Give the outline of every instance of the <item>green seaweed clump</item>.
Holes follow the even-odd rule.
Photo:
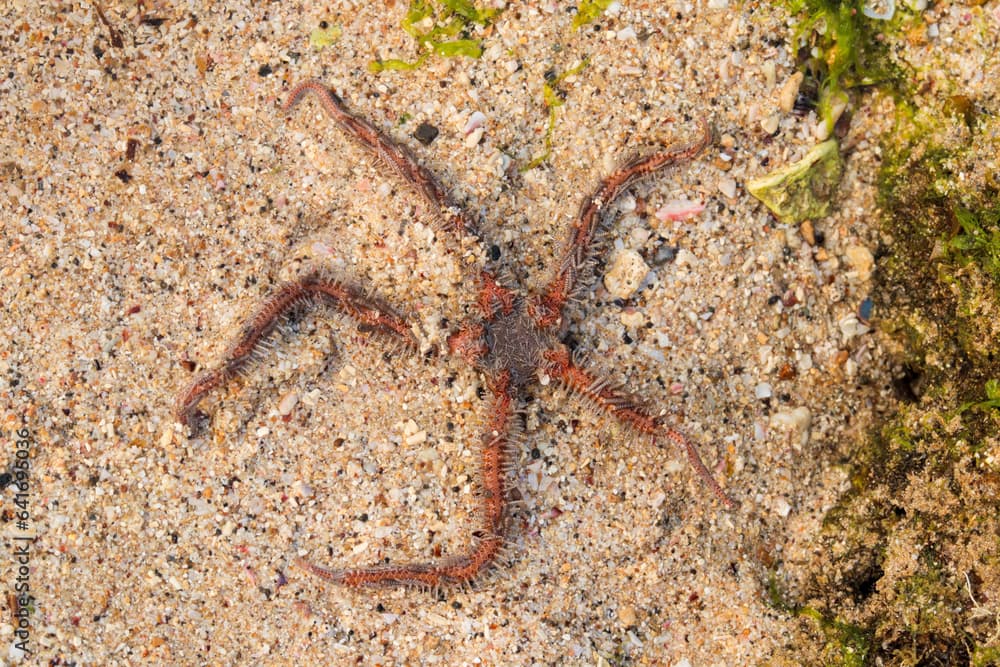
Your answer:
[[[389,70],[400,70],[407,71],[417,69],[432,55],[447,57],[463,56],[478,59],[482,54],[482,47],[479,41],[468,37],[472,29],[478,26],[483,27],[493,22],[500,13],[500,9],[479,9],[469,0],[440,0],[440,7],[427,0],[412,0],[400,27],[416,40],[424,52],[416,61],[411,62],[399,59],[377,60],[369,64],[370,71],[377,73]]]
[[[849,102],[848,90],[876,85],[883,88],[896,86],[901,79],[899,69],[890,57],[884,37],[885,32],[894,30],[905,19],[900,11],[896,11],[896,18],[888,22],[874,19],[864,14],[865,0],[789,0],[787,4],[789,12],[800,17],[795,34],[796,42],[803,44],[798,52],[800,67],[810,81],[818,82],[816,109],[828,132],[832,132],[837,119]]]
[[[988,207],[975,211],[959,206],[954,211],[955,220],[959,228],[948,242],[948,246],[954,257],[961,264],[976,263],[988,278],[992,280],[996,288],[1000,291],[1000,199]]]
[[[596,20],[611,4],[613,0],[581,0],[578,5],[576,15],[573,20],[572,25],[573,29],[577,30],[581,27]]]
[[[839,184],[842,171],[842,165],[836,140],[830,139],[812,148],[802,160],[774,171],[764,176],[747,182],[746,186],[749,193],[764,203],[782,223],[797,223],[807,219],[821,218],[828,214],[832,198]]]

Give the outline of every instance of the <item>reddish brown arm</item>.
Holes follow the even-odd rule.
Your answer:
[[[650,435],[655,439],[664,438],[683,448],[694,470],[717,498],[730,508],[738,507],[738,503],[725,493],[704,464],[694,446],[682,433],[664,425],[641,408],[633,398],[610,383],[573,363],[568,352],[564,347],[546,353],[547,371],[574,393],[584,398],[599,410],[627,424],[640,433]]]
[[[295,308],[308,306],[319,301],[327,303],[372,332],[388,335],[411,348],[416,348],[417,342],[405,320],[386,305],[363,294],[358,288],[326,275],[321,270],[305,274],[300,279],[282,285],[244,324],[238,337],[231,345],[216,368],[198,375],[177,397],[175,411],[176,420],[185,425],[190,425],[191,417],[200,402],[207,394],[229,381],[251,360],[281,320]]]
[[[482,503],[482,524],[472,548],[468,553],[437,562],[408,564],[389,564],[357,569],[332,569],[316,565],[302,558],[295,560],[299,567],[325,580],[351,587],[411,586],[435,590],[443,587],[468,583],[490,568],[503,547],[507,489],[506,471],[510,445],[509,438],[515,397],[508,372],[504,371],[489,383],[494,398],[490,413],[491,417],[487,432],[484,436],[480,457],[481,468],[478,492]]]
[[[702,121],[698,138],[690,143],[669,147],[647,156],[633,159],[602,181],[593,193],[584,200],[572,228],[568,242],[556,274],[540,294],[532,298],[530,310],[538,326],[546,328],[557,326],[561,319],[563,307],[579,287],[595,256],[600,234],[607,221],[607,215],[613,203],[629,187],[639,180],[680,161],[692,158],[702,151],[711,141],[711,130],[707,122]]]

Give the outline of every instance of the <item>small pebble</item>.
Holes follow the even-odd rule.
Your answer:
[[[696,202],[684,199],[677,199],[668,202],[655,212],[655,217],[662,221],[676,221],[685,219],[701,213],[705,208],[704,202]]]
[[[847,248],[845,252],[845,259],[858,281],[864,282],[870,279],[872,274],[874,263],[874,258],[870,250],[864,246],[856,245]]]
[[[436,449],[432,447],[427,447],[420,451],[417,456],[417,460],[422,463],[428,463],[439,459],[440,457]]]
[[[778,113],[774,113],[761,120],[761,126],[767,135],[775,135],[779,126],[780,116]]]
[[[719,178],[718,184],[718,188],[723,195],[730,199],[736,198],[737,184],[733,178],[728,177]]]
[[[852,314],[843,318],[838,322],[838,326],[842,334],[842,341],[845,343],[856,336],[867,334],[870,329],[860,321],[856,315]]]
[[[873,302],[870,297],[866,297],[859,306],[858,315],[859,320],[866,324],[870,321],[873,308]]]
[[[424,145],[429,145],[438,135],[440,131],[434,126],[425,122],[419,125],[413,135],[418,141]]]
[[[862,7],[862,13],[869,18],[877,20],[882,20],[887,21],[892,19],[895,13],[895,0],[866,0]]]
[[[468,136],[476,130],[484,127],[486,120],[485,114],[480,111],[475,111],[470,116],[463,128],[463,135]]]
[[[640,311],[634,308],[625,308],[620,315],[620,320],[624,326],[632,328],[638,328],[644,326],[646,322],[645,315]]]
[[[692,252],[685,248],[679,248],[677,252],[675,260],[678,266],[696,266],[698,263],[698,258]]]
[[[427,434],[426,430],[420,430],[414,419],[409,419],[402,425],[403,437],[404,442],[408,445],[411,446],[423,443],[427,440]]]
[[[771,398],[772,394],[772,388],[770,384],[765,382],[757,384],[755,391],[755,395],[757,399],[762,400]]]
[[[678,248],[667,245],[662,245],[657,248],[653,259],[654,265],[660,266],[661,265],[672,262],[676,257]]]
[[[616,254],[611,267],[604,277],[605,288],[615,297],[625,299],[631,297],[639,287],[649,271],[649,267],[644,261],[639,253],[632,250],[622,250]]]
[[[776,83],[776,66],[774,60],[766,60],[762,66],[762,71],[765,80],[765,84],[768,89],[772,89]]]
[[[774,511],[783,518],[787,518],[792,508],[789,502],[784,497],[779,497],[774,502]]]
[[[779,95],[779,107],[783,112],[788,113],[793,110],[798,94],[799,89],[804,78],[804,73],[800,72],[795,72],[785,83],[782,88]]]
[[[313,489],[309,484],[301,480],[296,480],[292,485],[292,494],[299,498],[310,498],[313,494]]]
[[[712,160],[712,166],[717,169],[724,172],[731,170],[733,166],[733,162],[731,157],[723,152]]]
[[[809,220],[806,220],[801,223],[799,231],[806,243],[810,246],[815,246],[816,242],[813,223]]]
[[[477,146],[481,140],[485,132],[485,127],[478,127],[466,136],[465,141],[465,145],[470,148]]]
[[[636,611],[634,607],[630,605],[626,605],[619,608],[617,613],[618,619],[624,627],[628,627],[636,625],[637,617]]]
[[[292,391],[285,394],[281,399],[278,405],[278,413],[283,416],[287,416],[291,413],[298,401],[298,393]]]

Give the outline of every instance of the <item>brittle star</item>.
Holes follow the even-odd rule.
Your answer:
[[[723,504],[732,509],[738,504],[724,492],[703,463],[693,444],[680,432],[666,425],[621,388],[589,371],[562,340],[566,333],[563,311],[568,301],[579,297],[586,288],[598,251],[600,234],[606,229],[614,201],[639,179],[699,154],[712,141],[709,125],[702,120],[698,138],[686,144],[667,147],[628,162],[602,181],[582,203],[554,276],[538,294],[524,296],[503,285],[496,272],[480,271],[475,313],[446,338],[449,352],[473,365],[481,373],[492,396],[487,429],[481,443],[478,497],[481,502],[480,524],[468,553],[434,562],[409,564],[383,564],[364,568],[330,569],[300,558],[295,563],[315,576],[347,586],[413,586],[437,589],[445,585],[470,583],[494,564],[504,545],[508,510],[507,474],[510,469],[517,409],[525,390],[542,376],[559,381],[572,394],[584,398],[595,409],[628,425],[637,434],[671,442],[683,449],[696,473]],[[279,287],[248,320],[216,368],[198,375],[178,396],[176,416],[181,423],[190,427],[201,399],[240,372],[286,315],[298,308],[324,302],[357,322],[360,331],[384,335],[410,348],[417,349],[417,341],[406,318],[382,301],[356,286],[316,269]],[[311,93],[344,132],[426,200],[440,227],[455,235],[478,235],[472,218],[454,202],[430,172],[418,164],[413,155],[367,121],[349,112],[339,96],[318,81],[305,81],[294,88],[282,108],[286,113]]]

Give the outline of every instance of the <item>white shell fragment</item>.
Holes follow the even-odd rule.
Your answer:
[[[278,413],[283,416],[287,416],[291,413],[298,401],[298,393],[292,391],[285,394],[280,401],[278,405]]]
[[[779,94],[779,107],[783,112],[788,113],[792,111],[801,84],[804,79],[804,73],[797,71],[787,79]]]
[[[770,419],[770,426],[773,428],[780,428],[789,429],[793,436],[793,443],[796,447],[796,449],[800,449],[808,443],[810,435],[811,419],[811,412],[807,407],[801,406],[790,410],[784,411],[773,414]]]
[[[873,19],[889,21],[893,18],[895,11],[895,0],[867,0],[862,7],[862,13],[866,16]]]
[[[618,298],[626,299],[632,296],[639,287],[650,270],[638,252],[631,250],[622,250],[615,255],[611,268],[604,276],[604,286],[613,295]]]

